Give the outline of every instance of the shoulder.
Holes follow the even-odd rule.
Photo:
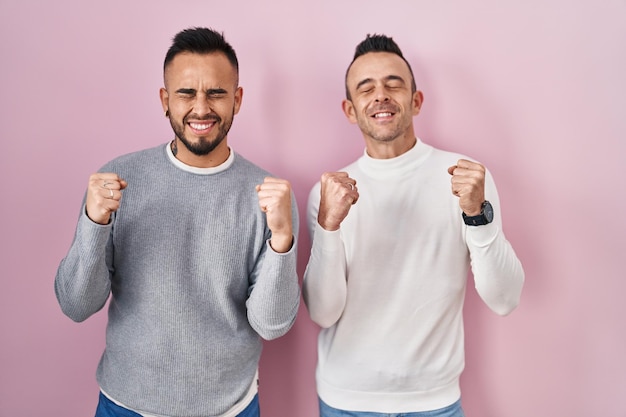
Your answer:
[[[453,165],[460,159],[465,159],[477,162],[475,159],[467,155],[458,152],[437,148],[430,145],[425,145],[431,149],[431,160],[435,161]]]
[[[231,168],[236,171],[239,175],[252,178],[250,179],[262,179],[267,176],[273,176],[270,172],[263,168],[250,161],[238,153],[233,151],[235,156],[233,164]]]
[[[116,171],[120,169],[125,169],[131,167],[146,166],[146,164],[153,166],[158,165],[160,161],[165,161],[166,155],[163,143],[152,148],[136,151],[122,155],[108,162],[102,167],[100,171]]]

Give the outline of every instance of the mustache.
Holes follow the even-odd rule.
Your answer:
[[[196,114],[190,114],[185,117],[183,121],[185,123],[187,123],[189,119],[191,119],[197,121],[211,121],[219,123],[223,119],[216,114],[211,113],[203,116],[200,116]]]
[[[391,103],[386,103],[384,104],[376,105],[372,107],[368,110],[368,116],[371,116],[375,114],[380,112],[384,112],[397,113],[398,111],[398,106],[395,105]]]

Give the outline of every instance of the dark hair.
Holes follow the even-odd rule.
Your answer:
[[[357,46],[352,60],[346,71],[345,78],[346,98],[351,101],[351,98],[347,84],[348,73],[355,60],[361,56],[373,52],[389,52],[397,55],[407,64],[411,77],[411,82],[412,94],[417,90],[412,68],[406,59],[405,59],[401,50],[394,40],[389,36],[376,34],[372,35],[368,34],[366,38],[361,42]]]
[[[164,70],[177,54],[184,52],[189,52],[201,54],[206,54],[214,52],[223,52],[238,74],[239,69],[237,56],[233,48],[224,38],[223,33],[219,33],[211,29],[199,27],[194,27],[183,30],[175,35],[171,46],[167,52],[164,62]]]

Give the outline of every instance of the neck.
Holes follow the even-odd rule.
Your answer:
[[[375,159],[388,159],[397,157],[405,153],[414,147],[417,141],[416,136],[412,134],[408,136],[399,137],[390,141],[386,142],[377,141],[371,138],[365,138],[366,142],[366,151],[369,156]]]

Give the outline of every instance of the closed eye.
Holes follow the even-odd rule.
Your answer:
[[[180,90],[176,90],[176,94],[184,98],[190,98],[195,97],[196,93],[196,90],[192,89],[178,89]]]
[[[212,98],[218,98],[223,97],[227,95],[227,91],[225,89],[217,88],[215,89],[210,89],[206,91],[206,93],[207,97]]]

